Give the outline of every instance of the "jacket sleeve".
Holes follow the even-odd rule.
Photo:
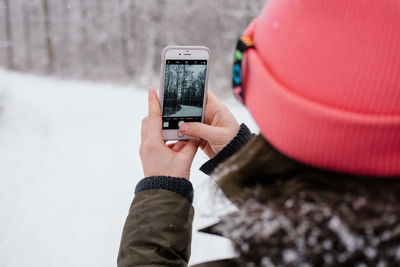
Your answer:
[[[191,202],[193,198],[193,189],[191,183],[185,179],[181,178],[167,177],[152,177],[141,180],[135,190],[136,194],[130,208],[123,231],[121,241],[117,262],[119,267],[134,266],[187,266],[190,255],[192,228],[194,210]]]
[[[200,171],[208,175],[210,175],[218,166],[229,158],[237,152],[243,147],[251,141],[254,137],[246,125],[242,123],[236,136],[216,155],[212,158],[206,162],[200,167]]]

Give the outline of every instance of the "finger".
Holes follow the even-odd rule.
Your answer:
[[[196,138],[197,139],[191,139],[190,141],[186,142],[185,146],[181,149],[180,153],[184,154],[190,158],[192,161],[196,153],[200,143],[200,140]]]
[[[157,94],[154,88],[148,88],[148,111],[149,113],[147,117],[143,120],[142,125],[142,139],[150,138],[158,142],[164,142],[162,136],[162,122],[160,106]]]
[[[222,129],[220,127],[212,126],[202,123],[197,122],[193,122],[191,123],[185,123],[181,125],[179,129],[183,134],[191,136],[198,137],[207,141],[210,143],[218,143],[218,140],[222,138],[219,137],[224,134]]]
[[[174,144],[174,145],[171,149],[175,152],[180,152],[185,145],[186,145],[187,141],[179,141]]]
[[[205,140],[201,139],[201,141],[199,146],[203,151],[205,148],[208,144],[209,143]]]
[[[212,102],[216,100],[218,100],[216,96],[211,91],[207,91],[207,101],[211,101]]]
[[[141,137],[142,141],[147,139],[148,138],[152,139],[153,140],[157,140],[157,142],[161,142],[165,145],[165,141],[163,140],[162,133],[162,122],[161,117],[151,116],[153,117],[147,116],[142,120],[141,131]]]
[[[225,106],[211,91],[208,91],[207,96],[207,100],[205,110],[205,118],[204,118],[206,123],[209,124],[213,121],[213,119],[217,113],[221,112],[221,110],[225,110],[226,107]]]
[[[210,124],[215,113],[217,109],[215,104],[215,100],[216,98],[212,92],[210,91],[207,92],[207,96],[206,103],[204,113],[204,122]]]
[[[211,105],[214,105],[218,107],[224,106],[225,108],[225,104],[223,104],[223,102],[216,97],[215,94],[210,91],[208,91],[207,94],[207,105],[209,101]]]
[[[172,143],[168,144],[167,143],[168,148],[172,149],[175,145],[177,142]]]
[[[146,127],[147,129],[147,117],[146,117],[142,119],[141,128],[141,140],[143,141],[145,139],[147,130]]]
[[[161,117],[161,110],[160,105],[157,94],[154,88],[149,87],[148,90],[148,115],[151,116],[157,116]]]

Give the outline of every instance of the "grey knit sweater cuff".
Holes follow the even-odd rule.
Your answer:
[[[200,170],[206,174],[209,175],[214,171],[217,166],[225,161],[238,151],[244,146],[252,140],[253,136],[247,126],[243,123],[242,123],[238,132],[236,136],[231,140],[229,144],[224,147],[218,154],[209,160],[200,167]]]
[[[193,203],[193,187],[191,182],[184,178],[179,178],[167,176],[150,176],[152,177],[147,177],[141,180],[137,185],[135,189],[135,194],[148,190],[153,189],[162,189],[171,191],[176,193],[182,196],[187,199],[191,203]]]

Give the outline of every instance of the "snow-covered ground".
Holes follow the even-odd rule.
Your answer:
[[[42,266],[115,266],[122,227],[132,199],[135,185],[143,176],[138,152],[140,140],[140,124],[147,111],[147,91],[128,86],[61,80],[14,73],[0,69],[0,267]],[[227,257],[233,254],[228,240],[197,233],[196,229],[215,221],[218,215],[233,207],[221,198],[209,178],[198,171],[199,166],[207,159],[200,151],[194,161],[191,180],[195,188],[194,206],[196,210],[191,263]],[[245,109],[231,99],[226,102],[240,122],[246,122],[253,131],[258,131],[256,126]]]
[[[181,108],[175,113],[170,115],[169,117],[184,117],[197,116],[201,116],[202,112],[202,108],[198,107],[185,105],[181,105]]]

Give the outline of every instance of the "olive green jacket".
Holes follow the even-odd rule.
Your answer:
[[[118,260],[118,266],[186,266],[190,256],[190,249],[192,224],[194,213],[193,207],[189,201],[177,193],[162,189],[145,190],[137,194],[132,203],[123,231]]]
[[[139,266],[147,266],[151,267],[168,266],[187,266],[189,261],[191,244],[192,226],[194,211],[192,204],[185,198],[177,193],[162,189],[153,189],[141,192],[136,195],[132,203],[123,231],[118,260],[118,267]],[[236,266],[234,260],[221,260],[197,265],[197,267],[204,266]]]

